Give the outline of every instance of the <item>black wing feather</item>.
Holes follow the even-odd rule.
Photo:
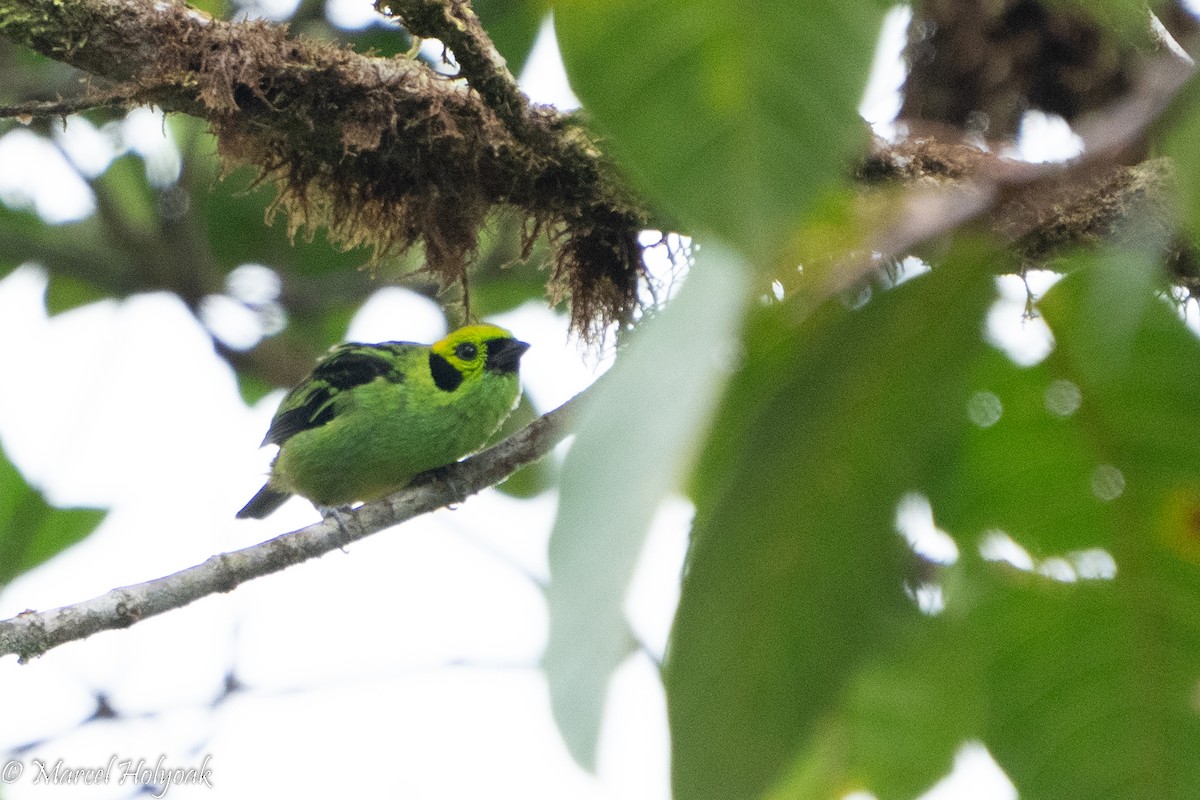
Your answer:
[[[413,344],[399,342],[388,342],[376,345],[350,343],[339,346],[319,362],[309,378],[289,392],[272,422],[262,444],[281,444],[297,433],[322,426],[334,418],[335,412],[333,401],[337,394],[382,377],[397,383],[403,381],[405,375],[397,368],[396,358]]]
[[[334,410],[331,401],[335,392],[327,386],[314,387],[301,405],[278,413],[273,420],[263,441],[263,445],[270,444],[281,444],[297,433],[324,425],[334,417]]]

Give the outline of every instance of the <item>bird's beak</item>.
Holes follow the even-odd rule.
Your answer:
[[[500,373],[514,373],[518,371],[519,362],[521,357],[530,346],[528,343],[510,338],[491,339],[487,343],[487,353],[485,368],[490,371]]]

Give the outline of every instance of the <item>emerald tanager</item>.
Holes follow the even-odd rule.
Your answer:
[[[394,341],[375,344],[349,343],[336,346],[318,362],[312,373],[285,396],[262,442],[280,446],[264,487],[236,515],[240,518],[262,518],[273,512],[292,494],[304,496],[322,511],[382,497],[406,486],[416,474],[451,463],[484,445],[520,399],[519,360],[529,346],[502,328],[487,323],[465,326],[431,345]]]

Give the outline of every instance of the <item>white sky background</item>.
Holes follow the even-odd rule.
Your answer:
[[[43,737],[47,743],[20,756],[81,767],[101,766],[113,755],[190,767],[210,753],[219,797],[386,795],[404,800],[496,797],[666,799],[669,755],[662,691],[648,655],[632,657],[614,679],[597,777],[578,769],[565,751],[550,716],[545,682],[538,665],[548,632],[545,602],[536,582],[547,578],[546,546],[556,504],[552,495],[521,502],[489,490],[453,510],[440,511],[316,560],[122,630],[60,647],[26,666],[0,658],[0,753]],[[67,604],[196,564],[214,553],[244,547],[318,519],[311,507],[296,499],[265,521],[234,521],[233,514],[260,486],[272,452],[256,449],[282,392],[246,408],[229,367],[213,353],[207,334],[177,299],[164,293],[101,302],[47,319],[41,299],[46,279],[35,267],[23,267],[0,282],[0,373],[18,377],[0,397],[0,440],[18,467],[56,503],[112,506],[97,534],[0,592],[0,617]],[[32,206],[51,222],[76,219],[94,210],[86,189],[55,149],[20,128],[0,138],[0,202]],[[534,345],[521,365],[524,386],[540,411],[547,411],[590,383],[603,367],[582,359],[562,317],[533,304],[495,320]],[[690,506],[672,500],[654,528],[628,606],[635,630],[660,655],[675,603]],[[169,185],[178,169],[178,155],[162,143],[161,118],[143,109],[120,129],[74,124],[58,140],[85,174],[97,174],[121,146],[143,153],[154,180]],[[347,339],[432,341],[444,333],[445,323],[434,304],[403,289],[382,289],[354,318]],[[1039,361],[1053,346],[1043,323],[1023,320],[1026,287],[1017,278],[1004,278],[987,336],[1023,364]],[[898,109],[899,59],[908,12],[889,14],[862,113],[885,136]],[[966,745],[951,776],[927,795],[928,800],[1008,800],[1016,795],[983,747]],[[575,107],[547,24],[522,82],[536,101]],[[1030,114],[1016,155],[1032,160],[1070,157],[1079,146],[1061,120]],[[6,800],[130,796],[129,786],[33,786],[31,772],[1,790]],[[346,28],[376,19],[368,0],[342,0],[329,14]],[[124,718],[79,725],[93,710],[95,692],[105,692]],[[231,670],[248,687],[215,709],[208,707]],[[212,797],[206,788],[174,787],[170,798]],[[238,319],[213,308],[213,322],[237,334]],[[259,5],[270,17],[291,13],[274,0]],[[1053,280],[1034,278],[1039,293]]]

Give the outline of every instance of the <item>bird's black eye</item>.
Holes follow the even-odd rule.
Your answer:
[[[474,343],[464,342],[456,346],[455,350],[455,354],[461,361],[472,361],[478,356],[478,348]]]

